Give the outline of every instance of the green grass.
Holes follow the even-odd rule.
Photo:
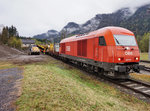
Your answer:
[[[148,60],[148,53],[140,53],[140,60]]]
[[[106,111],[145,111],[150,109],[150,106],[144,102],[140,101],[133,97],[123,93],[110,86],[105,83],[99,81],[95,78],[92,76],[87,75],[81,71],[64,64],[63,63],[56,60],[52,60],[48,63],[42,63],[32,64],[24,66],[24,73],[23,75],[24,77],[22,81],[22,94],[16,103],[17,105],[17,110],[20,111],[65,111],[63,110],[74,111],[78,110],[81,111],[97,111],[101,110]]]

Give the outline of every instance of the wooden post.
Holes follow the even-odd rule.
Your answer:
[[[150,59],[150,33],[149,35],[149,61]]]

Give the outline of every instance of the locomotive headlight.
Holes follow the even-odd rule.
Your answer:
[[[138,57],[136,57],[135,60],[138,60]]]
[[[121,58],[118,58],[118,61],[121,61]]]

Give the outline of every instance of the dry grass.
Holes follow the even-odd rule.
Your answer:
[[[150,82],[150,75],[143,74],[139,74],[133,73],[129,75],[131,76],[131,77],[136,79],[148,82]]]
[[[140,60],[148,60],[148,53],[140,53]]]
[[[0,61],[0,69],[4,69],[17,67],[15,65],[9,62],[4,62]]]
[[[82,72],[80,70],[76,69],[64,64],[63,63],[56,60],[51,60],[51,62],[47,64],[41,63],[34,64],[25,66],[23,84],[22,89],[23,91],[21,97],[18,99],[17,104],[17,110],[22,111],[62,111],[66,110],[71,111],[69,110],[77,111],[75,110],[84,111],[96,111],[100,110],[109,111],[145,111],[149,109],[150,109],[149,105],[128,95],[124,94],[110,86],[104,83],[97,80],[93,77],[86,75]]]

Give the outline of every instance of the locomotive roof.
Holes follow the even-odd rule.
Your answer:
[[[97,31],[93,31],[87,34],[74,35],[74,36],[66,38],[60,41],[62,42],[59,43],[62,43],[74,41],[80,40],[93,38],[101,36],[104,36],[109,33],[110,35],[110,32],[112,36],[112,34],[115,35],[122,35],[120,34],[125,35],[134,35],[133,32],[132,32],[127,29],[120,27],[108,26],[110,27],[106,27],[96,30]]]

